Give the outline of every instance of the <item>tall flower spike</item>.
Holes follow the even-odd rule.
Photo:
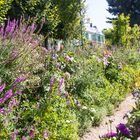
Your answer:
[[[5,88],[6,84],[5,83],[1,85],[0,86],[0,92],[2,92]]]

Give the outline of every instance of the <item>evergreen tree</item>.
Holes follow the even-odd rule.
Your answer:
[[[125,16],[128,16],[129,14],[130,18],[130,23],[132,27],[135,23],[136,24],[140,25],[140,19],[139,21],[140,17],[140,0],[107,0],[107,1],[109,5],[108,11],[112,14],[115,15],[119,15],[123,13],[124,13]]]

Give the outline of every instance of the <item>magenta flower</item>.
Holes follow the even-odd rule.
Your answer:
[[[124,126],[126,125],[121,123],[116,127],[124,136],[129,137],[130,137],[130,132],[126,126]]]
[[[13,93],[11,89],[9,90],[5,93],[4,97],[0,98],[0,103],[3,103],[7,100],[12,97]]]
[[[12,33],[14,30],[16,25],[15,24],[15,20],[11,21],[10,20],[9,18],[8,25],[6,27],[5,32],[8,33]]]
[[[12,89],[11,89],[6,92],[4,97],[5,99],[6,100],[12,97],[13,93]]]
[[[4,114],[5,110],[3,106],[1,109],[0,107],[0,114]]]
[[[3,97],[1,98],[0,99],[0,103],[4,103],[5,102],[5,98]]]
[[[0,92],[2,92],[5,88],[6,84],[5,83],[1,85],[0,86]]]

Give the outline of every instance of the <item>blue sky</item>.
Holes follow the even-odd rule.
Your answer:
[[[87,13],[87,17],[89,17],[90,18],[92,23],[94,24],[92,25],[98,26],[96,27],[100,30],[98,31],[102,31],[104,28],[108,28],[111,27],[111,24],[105,22],[107,21],[106,17],[112,17],[112,15],[105,9],[108,9],[108,2],[107,4],[106,0],[86,0],[86,7],[87,7],[86,9]]]

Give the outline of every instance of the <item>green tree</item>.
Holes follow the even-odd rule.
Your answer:
[[[129,21],[130,23],[130,17],[128,16],[124,16],[124,14],[122,14],[118,16],[116,20],[113,20],[113,30],[114,28],[113,35],[114,33],[113,38],[113,43],[118,45],[118,46],[122,45],[120,46],[125,46],[129,44],[129,38],[130,40],[129,35],[131,29],[130,25]]]
[[[124,14],[120,14],[122,15],[118,15],[116,19],[112,21],[113,27],[113,29],[104,30],[103,32],[104,32],[106,39],[107,46],[108,45],[113,45],[122,46],[126,46],[130,44],[131,36],[131,29],[129,21],[130,23],[130,17],[128,16],[124,16]]]
[[[11,19],[16,18],[20,18],[23,14],[27,20],[30,16],[30,20],[33,17],[37,17],[35,18],[38,25],[41,25],[42,21],[42,19],[45,19],[45,24],[44,22],[43,27],[40,33],[44,35],[45,37],[49,35],[49,37],[52,37],[58,39],[62,39],[66,40],[67,38],[71,38],[76,37],[80,24],[80,14],[79,14],[84,2],[77,0],[65,1],[67,0],[57,0],[59,1],[53,0],[13,0],[11,9],[8,12],[7,17],[10,17]]]

